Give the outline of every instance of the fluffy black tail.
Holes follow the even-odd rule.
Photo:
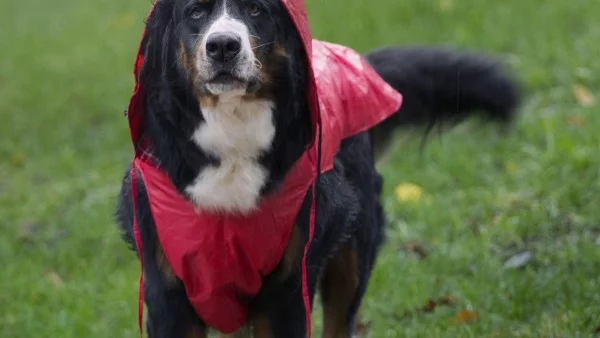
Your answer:
[[[376,148],[382,149],[388,142],[393,130],[404,127],[425,127],[429,132],[434,125],[455,124],[471,116],[479,116],[488,121],[496,121],[506,125],[514,119],[520,100],[519,87],[516,81],[503,66],[500,62],[481,55],[456,52],[440,48],[414,47],[416,48],[384,48],[368,53],[365,57],[377,72],[391,85],[404,95],[404,101],[400,111],[373,129]]]

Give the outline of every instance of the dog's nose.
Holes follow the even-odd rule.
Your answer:
[[[215,33],[208,37],[206,44],[206,52],[208,57],[214,61],[221,62],[229,61],[235,57],[240,52],[241,48],[241,39],[237,36],[232,34],[220,33]]]

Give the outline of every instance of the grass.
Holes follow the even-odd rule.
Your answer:
[[[436,43],[502,54],[513,65],[527,92],[521,121],[506,139],[491,129],[468,123],[433,141],[420,153],[417,135],[407,135],[398,140],[395,150],[381,167],[386,176],[386,205],[390,221],[389,239],[377,267],[361,313],[366,337],[591,337],[600,325],[600,155],[600,122],[597,104],[585,105],[585,90],[574,96],[573,87],[579,85],[600,97],[600,7],[587,0],[482,1],[478,0],[401,1],[311,0],[309,9],[315,36],[366,51],[379,45]],[[138,264],[119,237],[111,216],[121,174],[131,156],[127,126],[122,114],[132,88],[131,68],[149,1],[50,1],[0,1],[0,173],[0,261],[0,337],[135,337]],[[414,203],[402,203],[394,197],[394,186],[408,182],[422,187],[424,196]],[[533,257],[522,269],[504,269],[504,262],[515,254],[528,251]],[[430,301],[445,297],[452,303],[419,310]],[[413,251],[423,251],[423,260]]]

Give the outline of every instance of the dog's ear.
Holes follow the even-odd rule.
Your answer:
[[[176,24],[173,19],[173,1],[165,0],[159,0],[149,16],[146,25],[146,32],[142,42],[142,50],[144,54],[144,61],[141,67],[139,78],[140,83],[144,86],[144,111],[143,120],[147,130],[170,128],[174,130],[187,132],[191,125],[190,119],[198,115],[199,105],[186,75],[180,71],[180,67],[174,67],[179,61],[177,54],[178,49],[176,32],[173,30]],[[162,135],[162,131],[157,131],[155,135]],[[154,142],[161,142],[157,138]]]
[[[142,42],[142,50],[144,54],[144,61],[140,73],[140,81],[149,84],[156,84],[158,79],[167,72],[166,66],[171,56],[168,54],[173,50],[172,45],[172,28],[173,24],[172,15],[173,8],[172,1],[158,1],[155,5],[147,20],[145,35]]]

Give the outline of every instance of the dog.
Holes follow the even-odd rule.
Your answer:
[[[243,215],[256,209],[262,201],[275,193],[311,142],[312,128],[307,89],[310,70],[302,39],[282,0],[157,0],[148,18],[142,44],[144,59],[139,72],[139,80],[146,84],[143,105],[144,136],[152,145],[146,152],[166,174],[178,193],[198,209]],[[387,47],[367,53],[364,58],[386,83],[402,94],[404,102],[397,112],[371,129],[343,139],[334,159],[333,167],[318,178],[313,190],[309,189],[299,210],[284,251],[276,267],[262,279],[259,293],[247,300],[248,322],[234,337],[279,338],[302,338],[310,333],[305,306],[304,281],[310,302],[319,289],[324,312],[323,338],[352,337],[356,317],[380,248],[385,238],[385,217],[381,201],[382,179],[375,167],[376,160],[384,151],[396,132],[408,128],[423,128],[426,132],[436,125],[454,125],[473,115],[508,125],[514,120],[519,103],[518,84],[499,62],[480,55],[460,53],[433,47]],[[148,311],[146,330],[151,338],[186,338],[207,337],[209,328],[191,303],[186,289],[167,258],[158,236],[145,184],[131,169],[126,171],[117,203],[116,218],[125,239],[136,251],[143,262],[143,293]],[[311,204],[315,204],[314,229],[310,230]],[[306,255],[303,245],[311,236]],[[258,234],[268,239],[270,232]],[[310,203],[314,194],[317,203]]]

